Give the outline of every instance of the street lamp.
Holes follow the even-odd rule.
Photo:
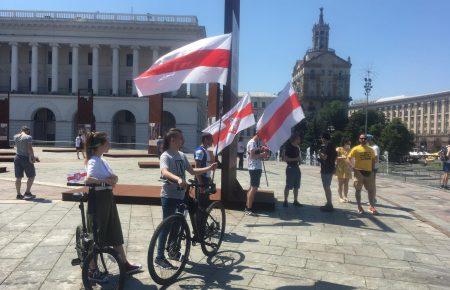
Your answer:
[[[367,134],[368,116],[368,100],[370,92],[373,86],[372,85],[372,80],[370,77],[370,71],[367,72],[367,77],[364,78],[365,84],[364,86],[366,98],[365,117],[365,134]]]

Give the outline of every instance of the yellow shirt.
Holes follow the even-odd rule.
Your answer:
[[[373,160],[375,160],[375,154],[372,148],[367,145],[358,145],[352,148],[352,149],[348,155],[349,158],[354,158],[355,162],[354,163],[354,168],[357,169],[367,171],[372,171],[373,164]]]

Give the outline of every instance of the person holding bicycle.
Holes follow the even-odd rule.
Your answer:
[[[185,154],[180,151],[184,143],[184,138],[181,130],[172,127],[164,137],[163,149],[164,151],[160,158],[160,164],[161,174],[164,180],[161,190],[161,201],[163,216],[163,220],[175,213],[178,205],[182,203],[185,197],[185,189],[187,185],[186,180],[186,170],[192,175],[200,175],[217,168],[217,162],[202,168],[192,168]],[[164,257],[164,248],[168,232],[164,230],[158,238],[157,258],[156,256],[155,263],[157,266],[165,269],[172,268],[172,266],[168,260]]]
[[[103,154],[108,152],[110,145],[106,132],[88,132],[86,140],[86,157],[85,161],[87,174],[85,184],[96,184],[100,185],[107,184],[107,186],[97,186],[95,189],[95,205],[88,203],[88,207],[95,206],[95,216],[97,223],[98,238],[100,246],[111,246],[117,251],[125,265],[127,274],[132,274],[141,270],[142,266],[137,264],[133,264],[128,261],[123,246],[124,242],[121,225],[117,208],[113,195],[112,188],[118,183],[118,177],[113,171],[107,162],[102,157]],[[93,217],[88,214],[88,223],[90,230],[92,229]],[[95,269],[91,269],[88,274],[95,277]]]

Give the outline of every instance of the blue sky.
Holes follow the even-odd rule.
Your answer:
[[[363,97],[363,79],[365,69],[370,68],[374,71],[372,98],[400,95],[412,95],[450,90],[450,18],[447,13],[450,9],[450,1],[444,0],[391,0],[328,0],[241,0],[240,72],[239,91],[256,91],[279,92],[288,80],[296,60],[302,58],[305,52],[311,45],[311,30],[319,15],[319,7],[324,7],[325,21],[330,24],[330,48],[335,49],[338,55],[344,58],[351,57],[353,66],[351,72],[351,98],[358,99]],[[0,9],[90,11],[131,13],[180,14],[197,16],[200,24],[205,26],[208,36],[223,33],[223,0],[162,0],[158,1],[146,0],[82,0],[72,1],[50,0],[0,0]]]

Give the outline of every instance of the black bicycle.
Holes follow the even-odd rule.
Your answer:
[[[89,186],[89,193],[83,192],[75,193],[72,195],[75,200],[79,202],[82,224],[76,227],[76,242],[75,247],[78,257],[72,260],[72,266],[80,265],[82,269],[82,279],[85,290],[98,289],[105,289],[118,290],[123,289],[125,280],[126,273],[124,264],[118,253],[111,247],[103,247],[98,244],[97,223],[95,215],[95,195],[96,189],[106,185],[89,185],[74,183],[68,183],[67,186]],[[92,232],[88,231],[84,202],[89,201],[88,212],[86,213],[92,217]]]
[[[189,258],[190,248],[191,244],[194,246],[200,243],[202,251],[206,256],[210,257],[215,255],[219,249],[223,240],[225,229],[225,211],[221,201],[210,202],[209,196],[216,192],[215,184],[211,183],[207,185],[199,185],[196,180],[189,180],[185,193],[185,199],[177,208],[176,213],[163,220],[156,229],[151,239],[148,252],[148,266],[151,277],[157,283],[161,285],[167,285],[172,283],[176,280],[183,270]],[[158,256],[158,247],[164,247],[164,257]],[[191,237],[190,229],[187,222],[187,214],[191,222],[193,233],[193,237]]]

